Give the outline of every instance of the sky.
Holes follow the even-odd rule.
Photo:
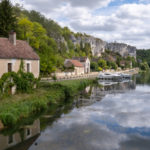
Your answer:
[[[147,49],[150,48],[150,0],[11,0],[12,3],[20,3],[26,9],[30,10],[34,9],[40,12],[48,18],[55,20],[61,27],[68,26],[72,31],[86,33],[96,37],[100,38],[105,41],[110,42],[115,42],[113,41],[121,42],[129,44],[138,48],[143,48]]]

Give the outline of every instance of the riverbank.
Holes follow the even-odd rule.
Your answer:
[[[50,77],[45,77],[41,78],[41,82],[51,82],[55,81],[60,82],[58,81],[73,80],[88,79],[90,79],[97,78],[99,73],[100,72],[92,72],[88,74],[79,75],[75,75],[69,76],[68,75],[64,76],[58,76],[57,75],[56,80],[54,80]],[[135,68],[133,69],[119,70],[120,71],[116,70],[118,71],[114,70],[112,70],[108,69],[110,70],[106,70],[102,71],[105,73],[107,72],[114,73],[124,73],[132,75],[137,74],[138,74],[139,70],[139,68]]]
[[[5,98],[4,99],[0,101],[0,119],[4,125],[5,126],[12,126],[16,124],[24,119],[45,111],[48,107],[50,104],[57,103],[62,100],[64,100],[70,98],[74,96],[80,91],[90,84],[92,84],[94,80],[90,79],[83,79],[79,80],[61,81],[60,82],[54,83],[40,83],[40,86],[30,94],[19,94]]]

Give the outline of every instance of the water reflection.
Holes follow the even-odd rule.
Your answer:
[[[128,91],[133,90],[136,88],[136,84],[135,81],[125,81],[127,82],[114,83],[108,84],[110,85],[106,84],[102,86],[104,87],[95,86],[91,87],[90,86],[86,88],[83,94],[81,94],[75,102],[76,102],[76,106],[78,107],[89,106],[98,101],[102,100],[106,95],[111,94],[116,94],[128,92]],[[101,84],[101,82],[98,83]]]
[[[5,136],[5,131],[3,135],[1,132],[0,137],[0,148],[1,150],[8,149],[9,149],[15,145],[18,145],[17,149],[22,150],[24,150],[17,144],[19,144],[23,141],[25,141],[30,140],[30,144],[32,144],[36,139],[40,133],[40,120],[39,119],[35,120],[33,124],[24,126],[25,127],[20,127],[20,128],[17,132],[10,134],[6,134]],[[16,149],[15,147],[11,150],[15,150]],[[26,144],[26,148],[27,150],[27,146]]]
[[[15,147],[15,150],[78,150],[150,150],[150,98],[150,86],[141,84],[139,86],[140,78],[138,78],[137,81],[138,85],[133,81],[116,84],[108,85],[101,88],[99,86],[93,87],[87,87],[84,92],[71,103],[65,105],[63,104],[59,107],[54,107],[44,115],[40,118],[42,131],[39,137],[35,141],[31,143],[27,142],[22,144],[22,149],[19,147]]]

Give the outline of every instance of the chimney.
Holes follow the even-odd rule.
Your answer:
[[[14,45],[16,45],[16,32],[12,31],[9,33],[9,41]]]

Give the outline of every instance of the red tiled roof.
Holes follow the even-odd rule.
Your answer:
[[[76,60],[77,60],[81,62],[85,62],[87,59],[87,57],[74,57],[71,59]]]
[[[83,65],[77,60],[68,60],[76,67],[83,67]]]
[[[24,59],[39,60],[39,56],[35,53],[37,52],[34,52],[31,46],[25,41],[20,40],[16,40],[16,45],[14,45],[6,38],[0,38],[0,58],[11,59],[15,58],[16,59]]]

